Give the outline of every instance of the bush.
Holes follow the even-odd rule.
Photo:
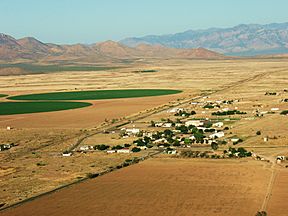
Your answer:
[[[123,146],[119,145],[115,146],[114,147],[113,145],[112,150],[119,150],[125,148]]]
[[[91,179],[94,178],[98,177],[100,175],[97,173],[88,173],[87,172],[86,177]]]
[[[46,166],[46,163],[44,162],[39,162],[35,165],[40,166]]]
[[[212,115],[220,116],[231,115],[239,114],[240,115],[248,114],[246,112],[242,112],[237,110],[228,110],[230,111],[226,111],[220,112],[221,111],[213,112]]]
[[[256,134],[257,135],[261,135],[261,131],[257,131]]]
[[[95,144],[94,149],[97,150],[103,151],[109,149],[110,146],[102,144],[100,145],[96,145]]]
[[[208,104],[203,107],[205,109],[213,109],[215,107],[212,105]]]
[[[267,216],[267,212],[263,211],[259,212],[257,212],[255,216]]]
[[[285,110],[280,113],[282,115],[288,115],[288,110]]]
[[[141,150],[140,148],[136,147],[134,147],[134,149],[133,147],[131,151],[135,153],[138,152],[142,151]]]
[[[218,148],[218,144],[214,142],[211,144],[211,148],[214,150],[217,150]]]

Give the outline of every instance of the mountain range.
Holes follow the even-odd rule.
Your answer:
[[[229,28],[212,28],[204,30],[191,30],[180,33],[164,35],[152,35],[148,36],[127,38],[119,42],[132,48],[140,44],[157,45],[165,46],[166,47],[186,49],[201,47],[227,55],[246,56],[260,55],[277,54],[288,53],[288,23],[274,23],[265,25],[253,24],[246,25],[244,24]]]
[[[141,37],[126,38],[118,42],[113,41],[109,41],[87,45],[83,44],[65,45],[60,45],[49,43],[44,43],[32,37],[17,39],[5,34],[0,34],[0,62],[40,61],[45,62],[65,61],[67,62],[76,61],[91,62],[124,61],[128,59],[149,58],[181,58],[204,59],[218,59],[229,58],[226,56],[241,56],[266,55],[285,54],[283,56],[288,53],[288,23],[281,24],[272,24],[262,25],[254,24],[246,25],[242,24],[231,28],[212,28],[205,30],[191,30],[176,34],[162,35],[158,36],[154,35]]]
[[[30,37],[23,38],[18,40],[8,35],[0,34],[0,60],[4,62],[29,60],[38,61],[71,61],[96,62],[130,59],[141,58],[183,58],[206,59],[214,59],[225,58],[224,55],[203,48],[187,49],[168,48],[160,45],[154,45],[140,44],[134,47],[129,47],[114,41],[109,41],[87,45],[82,44],[68,45],[60,45],[48,43],[44,43],[34,38]]]

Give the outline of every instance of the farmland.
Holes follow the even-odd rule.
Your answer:
[[[13,115],[20,114],[33,113],[46,112],[50,112],[64,110],[74,109],[86,107],[91,105],[90,103],[76,102],[1,102],[0,105],[0,115]]]
[[[0,98],[8,96],[9,95],[1,94],[0,93]]]
[[[282,207],[281,213],[288,211],[281,200],[285,200],[285,194],[281,192],[286,175],[276,175],[274,184],[269,184],[277,155],[287,156],[287,116],[279,114],[288,108],[283,99],[287,98],[287,61],[275,59],[248,59],[242,60],[196,61],[179,60],[150,60],[149,66],[138,65],[134,67],[96,73],[89,71],[32,75],[4,77],[0,80],[0,92],[13,97],[28,97],[20,103],[40,101],[44,92],[44,100],[52,103],[52,97],[57,96],[60,104],[64,100],[80,100],[93,104],[85,109],[76,109],[59,112],[50,112],[0,116],[0,143],[16,144],[10,149],[0,153],[1,162],[0,166],[1,186],[0,201],[5,207],[73,182],[84,179],[89,173],[98,173],[109,169],[129,159],[160,151],[159,158],[152,159],[67,188],[2,213],[13,216],[22,210],[24,215],[35,210],[35,214],[45,214],[39,206],[47,206],[43,211],[52,214],[78,214],[85,210],[89,214],[115,215],[115,211],[141,215],[145,209],[149,213],[158,211],[160,215],[173,215],[179,211],[179,215],[191,215],[191,211],[197,215],[253,215],[264,206],[268,213],[279,212],[277,205]],[[154,97],[137,97],[113,99],[94,99],[86,93],[107,90],[139,89],[139,85],[144,89],[178,89],[182,91],[177,94],[161,95]],[[122,154],[115,151],[111,154],[93,147],[104,144],[112,151],[118,146],[134,148],[138,144],[133,142],[150,134],[153,148],[134,153]],[[157,142],[165,137],[171,148],[179,152],[188,150],[187,159],[164,155]],[[244,148],[260,157],[256,162],[257,157],[237,158],[238,151]],[[205,131],[210,123],[212,128],[226,134],[220,139],[211,136],[214,132]],[[199,121],[204,124],[200,130],[184,125],[190,121]],[[201,138],[218,142],[218,149],[214,150]],[[125,131],[137,129],[144,133],[140,135],[127,135]],[[158,73],[134,73],[140,70],[156,69]],[[59,199],[59,209],[51,207],[52,200]],[[71,197],[75,190],[80,201],[75,204]],[[61,153],[73,149],[71,157],[64,157]],[[63,92],[85,92],[86,95],[71,95]],[[175,108],[182,108],[182,113],[169,112]],[[225,116],[211,115],[218,111],[225,112]],[[286,165],[275,165],[282,173]],[[135,208],[125,204],[133,201],[137,204]],[[263,205],[266,196],[272,197]],[[232,139],[242,140],[233,144]],[[1,102],[6,102],[8,98],[1,98]],[[198,135],[192,143],[192,135]],[[212,126],[220,122],[222,126]],[[12,130],[6,130],[7,126],[11,126]],[[76,145],[83,137],[88,137]],[[276,93],[268,96],[266,92]],[[159,138],[152,138],[157,133]],[[149,208],[144,204],[149,202]]]
[[[67,92],[63,92],[47,93],[41,94],[23,95],[11,97],[8,99],[17,100],[97,100],[110,99],[125,98],[146,97],[166,95],[181,93],[182,92],[178,90],[156,89],[132,89],[124,90],[118,89],[120,90],[105,90],[89,91]]]
[[[160,216],[177,215],[191,215],[200,216],[207,215],[211,216],[226,215],[237,215],[241,216],[254,215],[262,201],[269,178],[269,172],[263,168],[259,162],[235,161],[198,161],[177,159],[161,158],[150,160],[116,172],[63,189],[60,193],[54,193],[25,204],[17,208],[8,210],[3,212],[3,216],[30,215],[72,215],[78,215],[85,211],[85,215],[148,215],[155,214]],[[53,208],[56,202],[57,207]]]

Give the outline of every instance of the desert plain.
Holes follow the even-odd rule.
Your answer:
[[[105,100],[86,100],[93,105],[84,108],[54,112],[13,115],[0,115],[0,143],[13,143],[16,145],[8,151],[0,152],[0,204],[3,204],[0,215],[88,215],[207,215],[211,216],[234,215],[244,216],[253,215],[259,210],[267,211],[269,215],[286,216],[288,211],[286,203],[288,196],[286,184],[288,170],[284,161],[280,164],[276,164],[276,157],[280,155],[288,156],[288,122],[287,115],[280,115],[280,112],[288,109],[288,103],[281,102],[288,97],[287,89],[288,79],[288,63],[286,58],[237,58],[217,60],[166,59],[150,59],[145,62],[136,62],[116,69],[99,71],[81,71],[49,73],[28,75],[0,76],[0,93],[11,96],[26,94],[65,91],[76,91],[115,89],[169,89],[182,90],[182,93],[162,96]],[[227,124],[230,128],[228,137],[238,136],[244,141],[237,146],[252,151],[264,159],[256,160],[252,158],[234,159],[196,159],[158,154],[138,163],[92,179],[86,179],[87,174],[102,172],[125,161],[138,157],[142,158],[157,151],[152,149],[131,154],[109,154],[102,152],[75,153],[70,157],[62,157],[62,152],[82,146],[99,144],[120,145],[133,142],[137,137],[122,139],[117,131],[123,122],[128,127],[137,127],[144,131],[153,129],[149,128],[150,121],[160,121],[164,118],[176,119],[166,111],[174,107],[196,110],[196,118],[211,118],[211,112],[190,103],[195,100],[238,100],[237,109],[248,113]],[[81,182],[33,199],[29,199],[74,182]],[[255,113],[258,108],[266,112],[262,117],[255,117]],[[140,70],[156,70],[151,73],[135,73]],[[218,151],[226,150],[229,146],[221,146]],[[203,149],[207,151],[211,148],[204,145]],[[5,98],[0,98],[1,102],[9,100]],[[277,95],[266,94],[274,91]],[[258,130],[261,134],[255,135]]]

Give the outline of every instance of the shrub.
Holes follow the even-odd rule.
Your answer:
[[[88,173],[87,172],[86,177],[91,179],[94,178],[98,177],[100,175],[97,173]]]
[[[257,212],[255,216],[267,216],[267,212],[263,211],[259,212]]]
[[[125,148],[123,146],[119,145],[115,146],[114,147],[113,145],[112,150],[119,150]]]
[[[246,112],[242,112],[237,110],[228,110],[230,111],[226,111],[220,112],[221,111],[213,112],[212,115],[220,116],[231,115],[239,114],[237,115],[242,115],[247,114]]]
[[[109,149],[110,146],[102,144],[100,145],[96,145],[95,144],[94,149],[97,150],[103,151]]]
[[[208,104],[203,107],[205,109],[213,109],[215,107],[212,105]]]
[[[197,113],[195,111],[190,111],[192,112],[189,114],[194,115]]]
[[[134,149],[133,147],[131,151],[135,153],[138,152],[142,151],[141,150],[140,148],[136,147],[134,147]]]
[[[261,135],[261,131],[257,131],[256,134],[257,135]]]
[[[218,144],[214,142],[212,142],[211,147],[213,150],[217,150],[218,148]]]
[[[45,166],[48,165],[44,162],[39,162],[35,165],[40,166]]]
[[[288,115],[288,110],[285,110],[280,113],[282,115]]]

